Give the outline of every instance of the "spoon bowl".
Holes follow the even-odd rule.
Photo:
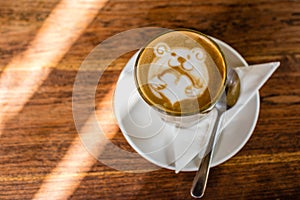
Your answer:
[[[204,155],[206,155],[202,159],[199,167],[193,182],[191,190],[191,195],[196,198],[201,198],[204,194],[207,182],[210,166],[213,155],[215,145],[216,141],[216,134],[220,128],[220,119],[223,113],[227,110],[233,107],[236,103],[239,97],[240,93],[240,80],[235,70],[229,69],[227,77],[226,87],[224,92],[222,93],[221,97],[215,105],[214,108],[217,112],[217,116],[208,144],[206,151]]]

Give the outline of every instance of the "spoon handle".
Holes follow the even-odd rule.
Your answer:
[[[194,178],[191,190],[191,195],[195,198],[201,198],[204,194],[204,190],[205,192],[209,171],[211,162],[214,149],[216,134],[219,128],[221,112],[217,109],[217,115],[213,130],[207,147],[207,151],[204,157],[202,158],[201,163],[199,167],[195,177]]]
[[[195,198],[201,198],[204,194],[205,189],[206,187],[209,171],[209,164],[211,159],[212,151],[211,151],[202,159],[197,173],[194,179],[192,188],[191,189],[191,195]]]

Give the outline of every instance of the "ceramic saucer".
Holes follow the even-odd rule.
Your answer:
[[[129,61],[124,68],[121,73],[115,89],[114,100],[114,112],[120,128],[124,136],[133,149],[143,157],[149,161],[160,167],[175,170],[174,162],[177,158],[172,158],[170,148],[166,147],[178,148],[173,145],[181,145],[177,142],[174,142],[177,133],[174,127],[163,122],[159,117],[140,97],[135,86],[133,74],[133,68],[137,55],[136,53]],[[220,164],[226,161],[236,154],[246,143],[252,134],[258,118],[259,110],[259,93],[257,92],[253,97],[232,120],[223,130],[217,143],[212,163],[212,167]],[[225,56],[228,66],[233,67],[247,66],[247,63],[240,54],[227,44],[217,39],[213,38],[219,45]],[[199,158],[198,161],[193,160],[180,171],[197,171],[199,164]],[[192,129],[185,131],[196,131]]]

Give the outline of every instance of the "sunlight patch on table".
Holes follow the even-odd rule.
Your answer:
[[[1,109],[0,114],[0,136],[5,128],[6,122],[10,120],[20,112],[28,101],[35,93],[47,78],[51,72],[51,68],[55,67],[58,63],[68,51],[75,41],[77,40],[97,14],[100,8],[104,6],[107,0],[95,0],[85,1],[75,0],[73,1],[63,0],[56,6],[49,16],[44,22],[34,39],[29,45],[26,51],[12,59],[10,63],[4,68],[0,76],[0,105]]]

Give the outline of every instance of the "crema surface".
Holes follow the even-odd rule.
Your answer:
[[[140,93],[144,100],[151,105],[164,112],[174,115],[186,115],[204,111],[209,108],[216,100],[223,89],[226,77],[226,66],[225,61],[217,45],[205,35],[192,31],[182,30],[169,32],[159,36],[148,43],[146,47],[140,52],[135,68],[136,82]]]

